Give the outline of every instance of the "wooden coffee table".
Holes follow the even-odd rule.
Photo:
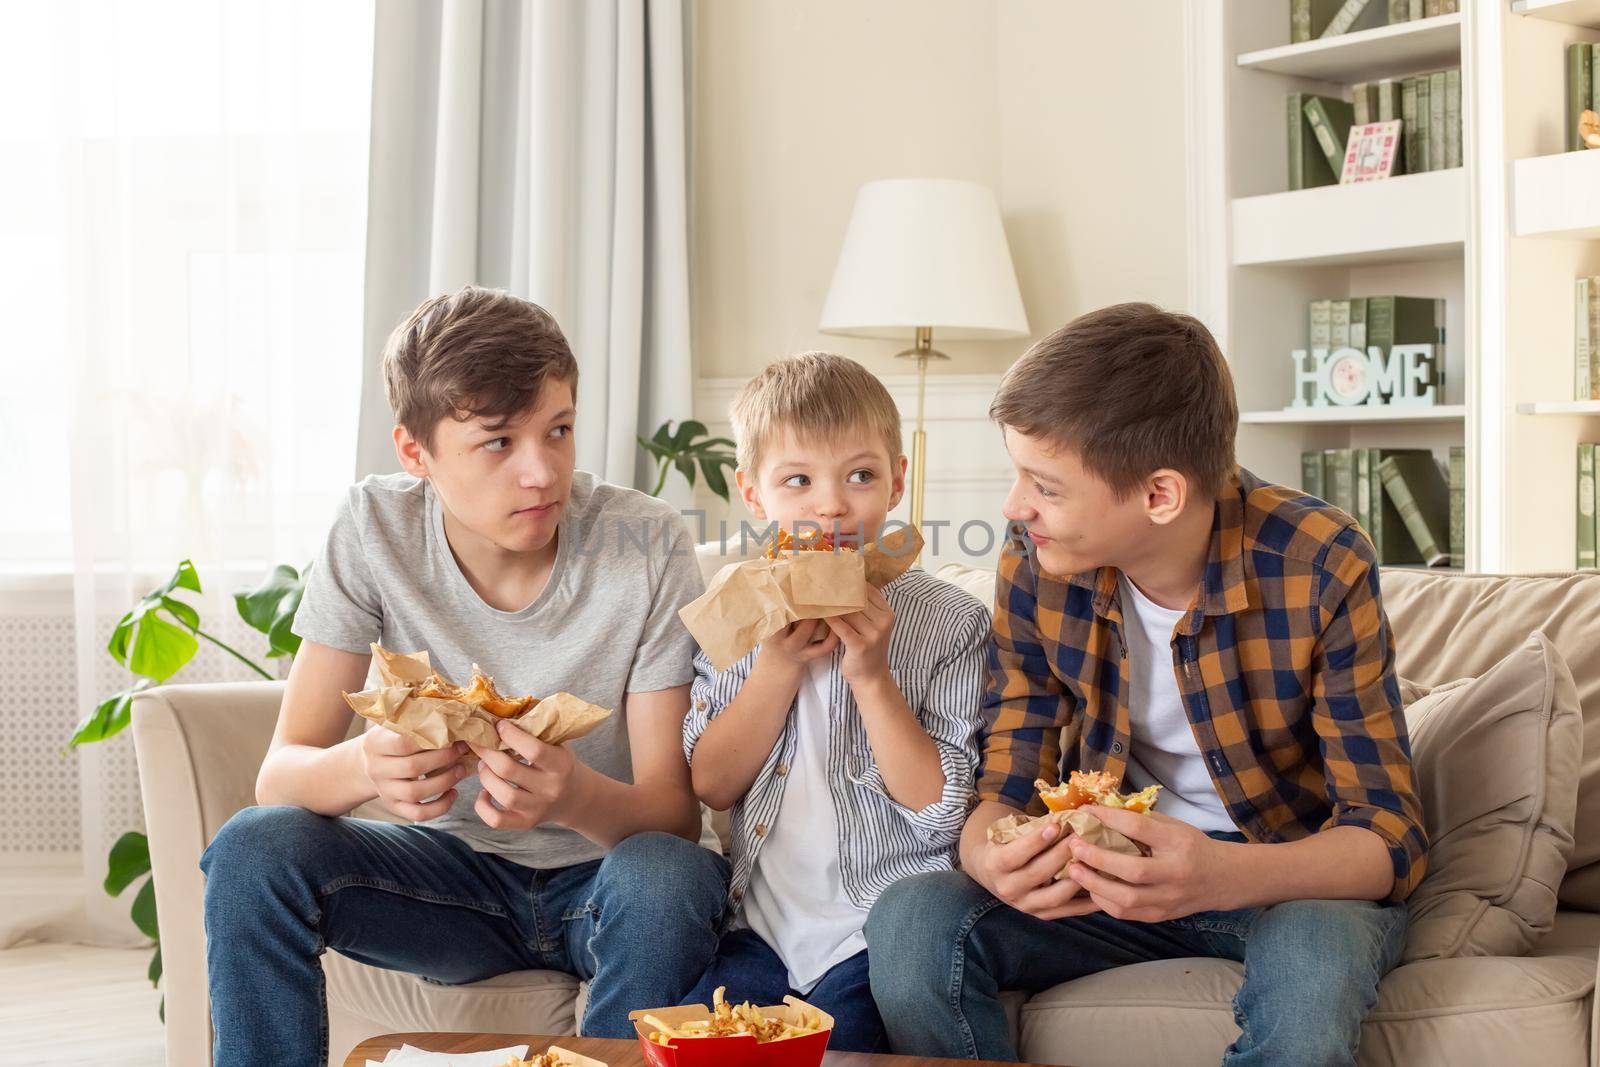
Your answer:
[[[429,1033],[398,1033],[372,1038],[360,1044],[346,1058],[344,1067],[365,1067],[367,1060],[381,1061],[388,1052],[405,1044],[437,1052],[463,1052],[486,1051],[522,1044],[530,1045],[530,1052],[542,1052],[551,1044],[604,1061],[611,1067],[648,1067],[637,1040],[598,1039],[569,1036],[445,1033]],[[823,1067],[984,1067],[1000,1067],[997,1061],[979,1061],[841,1052],[827,1052]],[[1025,1067],[1042,1067],[1038,1065],[1021,1065]]]

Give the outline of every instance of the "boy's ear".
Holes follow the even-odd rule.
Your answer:
[[[427,454],[421,445],[404,426],[397,424],[393,430],[393,439],[397,457],[405,472],[419,478],[428,478]]]
[[[1143,486],[1145,510],[1152,524],[1160,526],[1169,525],[1177,519],[1189,502],[1190,488],[1187,477],[1179,471],[1168,469],[1160,469],[1153,473]]]
[[[888,507],[891,511],[899,504],[905,492],[908,466],[908,458],[902,454],[897,460],[891,463],[892,479],[892,492]]]
[[[742,500],[746,507],[757,519],[765,521],[767,517],[760,498],[758,487],[755,478],[748,476],[746,471],[742,469],[735,469],[735,479]]]

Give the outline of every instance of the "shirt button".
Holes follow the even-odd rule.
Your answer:
[[[787,764],[780,761],[776,766],[775,771],[776,774],[781,777],[787,775],[789,771]]]
[[[741,889],[735,889],[731,895],[736,902],[741,900],[745,892]]]
[[[694,706],[697,711],[704,712],[707,707],[707,702],[701,698],[700,700],[696,700]]]
[[[1111,747],[1111,751],[1113,755],[1120,755],[1123,751],[1124,747],[1121,741],[1114,741]]]
[[[758,824],[753,830],[758,838],[764,838],[768,832],[768,825],[764,824]]]

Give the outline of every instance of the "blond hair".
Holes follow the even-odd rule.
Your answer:
[[[771,363],[746,384],[730,410],[740,470],[755,473],[762,448],[783,432],[793,433],[798,439],[832,438],[847,430],[860,429],[879,436],[886,446],[891,462],[902,455],[900,415],[889,393],[880,380],[856,361],[831,353],[813,351],[790,356]]]
[[[437,296],[422,303],[389,337],[381,360],[386,392],[396,420],[425,448],[432,449],[435,429],[442,419],[480,417],[504,424],[533,406],[547,380],[565,381],[577,392],[578,365],[557,322],[543,307],[503,291],[468,285],[452,293]]]

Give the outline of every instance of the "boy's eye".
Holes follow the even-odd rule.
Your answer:
[[[489,440],[482,445],[484,449],[491,452],[500,452],[506,450],[510,445],[510,437],[499,437]]]
[[[550,436],[560,439],[571,435],[573,428],[571,424],[562,424],[553,428],[550,432]]]
[[[869,469],[860,469],[851,473],[847,479],[847,483],[852,484],[865,484],[871,481],[875,477],[874,472]]]
[[[1046,489],[1038,483],[1034,481],[1034,487],[1040,496],[1046,499],[1054,499],[1056,494]]]
[[[801,474],[796,474],[785,479],[780,483],[782,487],[791,488],[802,488],[809,484],[809,480],[808,476]]]

